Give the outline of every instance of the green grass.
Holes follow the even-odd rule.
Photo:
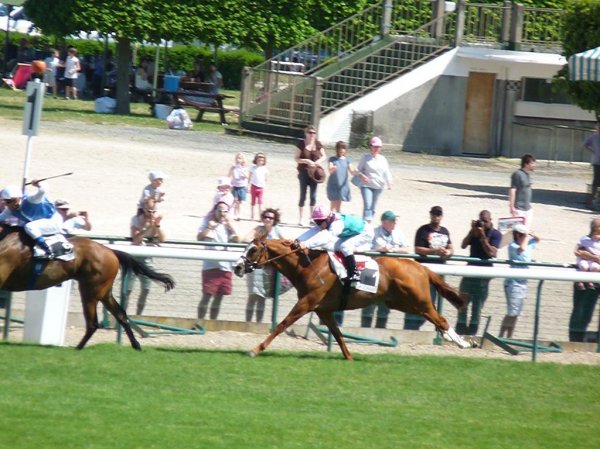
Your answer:
[[[139,126],[144,127],[165,128],[165,121],[157,119],[150,115],[150,106],[145,103],[131,103],[131,115],[97,114],[94,110],[95,102],[90,100],[67,101],[47,96],[44,100],[44,108],[41,121],[48,122],[65,122],[85,124]],[[4,88],[0,88],[0,117],[12,120],[23,121],[23,108],[25,101],[25,91],[14,91]],[[223,127],[219,122],[218,114],[206,113],[204,122],[194,122],[193,131],[223,132]],[[223,90],[223,93],[235,97],[224,101],[225,105],[239,106],[240,91]],[[190,116],[193,120],[196,114],[194,109],[188,109]],[[229,122],[232,118],[230,114],[227,118]]]
[[[461,448],[559,449],[600,447],[597,419],[600,412],[600,367],[521,363],[494,360],[380,355],[357,355],[355,362],[345,362],[338,355],[268,352],[253,360],[238,352],[150,348],[138,353],[125,346],[96,345],[79,352],[69,348],[50,348],[13,344],[0,344],[0,448],[112,448],[304,448]]]

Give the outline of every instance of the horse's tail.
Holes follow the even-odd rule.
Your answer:
[[[125,252],[117,250],[113,250],[113,251],[118,259],[123,271],[131,270],[137,275],[143,275],[164,285],[166,292],[175,287],[175,281],[169,274],[159,273],[150,268],[147,264],[142,261],[137,259]]]
[[[441,276],[427,268],[427,271],[429,276],[429,280],[435,287],[437,291],[441,296],[445,298],[454,306],[459,310],[466,306],[468,302],[468,297],[464,294],[460,294],[457,290],[446,283]]]

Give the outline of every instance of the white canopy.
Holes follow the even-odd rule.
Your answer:
[[[569,70],[569,78],[573,81],[600,81],[600,47],[588,50],[573,55],[568,58]]]

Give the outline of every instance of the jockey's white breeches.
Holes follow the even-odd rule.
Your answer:
[[[367,223],[363,232],[355,236],[345,239],[339,239],[335,244],[335,250],[341,252],[344,256],[348,256],[354,254],[354,252],[369,251],[372,247],[372,242],[374,235],[374,229]]]
[[[27,223],[24,226],[25,231],[34,239],[47,235],[51,235],[61,233],[61,231],[63,220],[60,214],[56,213],[51,217],[52,218],[35,220]]]

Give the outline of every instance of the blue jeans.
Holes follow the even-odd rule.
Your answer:
[[[363,200],[363,219],[370,221],[372,221],[374,215],[377,202],[382,189],[377,189],[363,186],[361,189],[361,193]]]

